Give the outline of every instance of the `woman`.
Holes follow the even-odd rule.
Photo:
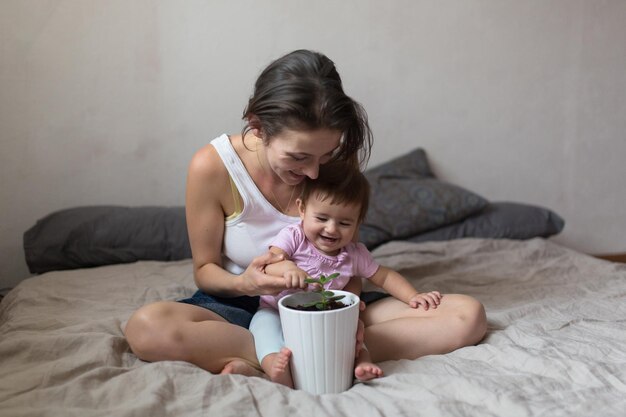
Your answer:
[[[186,195],[187,226],[193,255],[194,277],[199,290],[194,296],[181,302],[163,301],[144,306],[131,316],[124,331],[132,351],[145,361],[178,360],[190,362],[213,373],[233,373],[262,376],[255,352],[253,339],[247,327],[258,306],[258,295],[279,293],[287,287],[284,278],[265,274],[265,266],[283,259],[267,252],[269,241],[285,226],[299,221],[296,200],[305,177],[317,178],[319,165],[334,159],[362,165],[368,160],[371,144],[371,135],[364,109],[344,93],[341,80],[332,61],[323,55],[299,49],[272,62],[260,75],[243,116],[247,126],[240,135],[220,136],[194,154],[189,168]],[[444,353],[478,342],[485,334],[486,322],[483,306],[471,297],[447,294],[436,309],[411,309],[398,300],[387,298],[371,303],[362,314],[365,341],[373,361],[419,357],[428,354]]]

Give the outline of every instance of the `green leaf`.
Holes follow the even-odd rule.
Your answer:
[[[323,291],[322,294],[324,297],[332,297],[336,294],[334,292],[330,291]]]
[[[338,273],[334,273],[328,276],[329,281],[330,280],[337,278],[340,274]]]
[[[336,295],[338,296],[334,296],[327,299],[328,302],[333,301],[339,300],[344,298],[346,296],[344,295]]]
[[[320,302],[318,301],[313,301],[315,302],[311,302],[303,304],[302,305],[303,307],[308,308],[314,306],[315,306]]]
[[[319,280],[314,278],[307,278],[303,281],[306,283],[312,284],[317,283],[319,283]]]

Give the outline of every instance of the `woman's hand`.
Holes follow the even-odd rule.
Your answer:
[[[426,311],[430,308],[436,309],[439,304],[440,304],[442,296],[438,291],[432,291],[425,293],[418,293],[411,297],[408,303],[410,307],[417,309],[421,305]]]
[[[244,272],[239,276],[242,281],[241,285],[243,293],[250,296],[265,295],[273,295],[279,293],[287,288],[285,277],[272,276],[265,273],[265,267],[270,264],[283,261],[286,258],[281,254],[276,254],[268,251],[264,254],[254,258]]]

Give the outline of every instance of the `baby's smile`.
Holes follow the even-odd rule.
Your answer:
[[[328,237],[329,236],[320,235],[320,238],[326,242],[331,244],[337,242],[338,240],[338,238]]]

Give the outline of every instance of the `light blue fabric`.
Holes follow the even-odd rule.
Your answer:
[[[260,308],[254,315],[250,323],[249,330],[253,334],[256,352],[259,363],[261,363],[263,358],[270,353],[277,353],[285,344],[282,331],[279,313],[276,310],[268,308]]]

